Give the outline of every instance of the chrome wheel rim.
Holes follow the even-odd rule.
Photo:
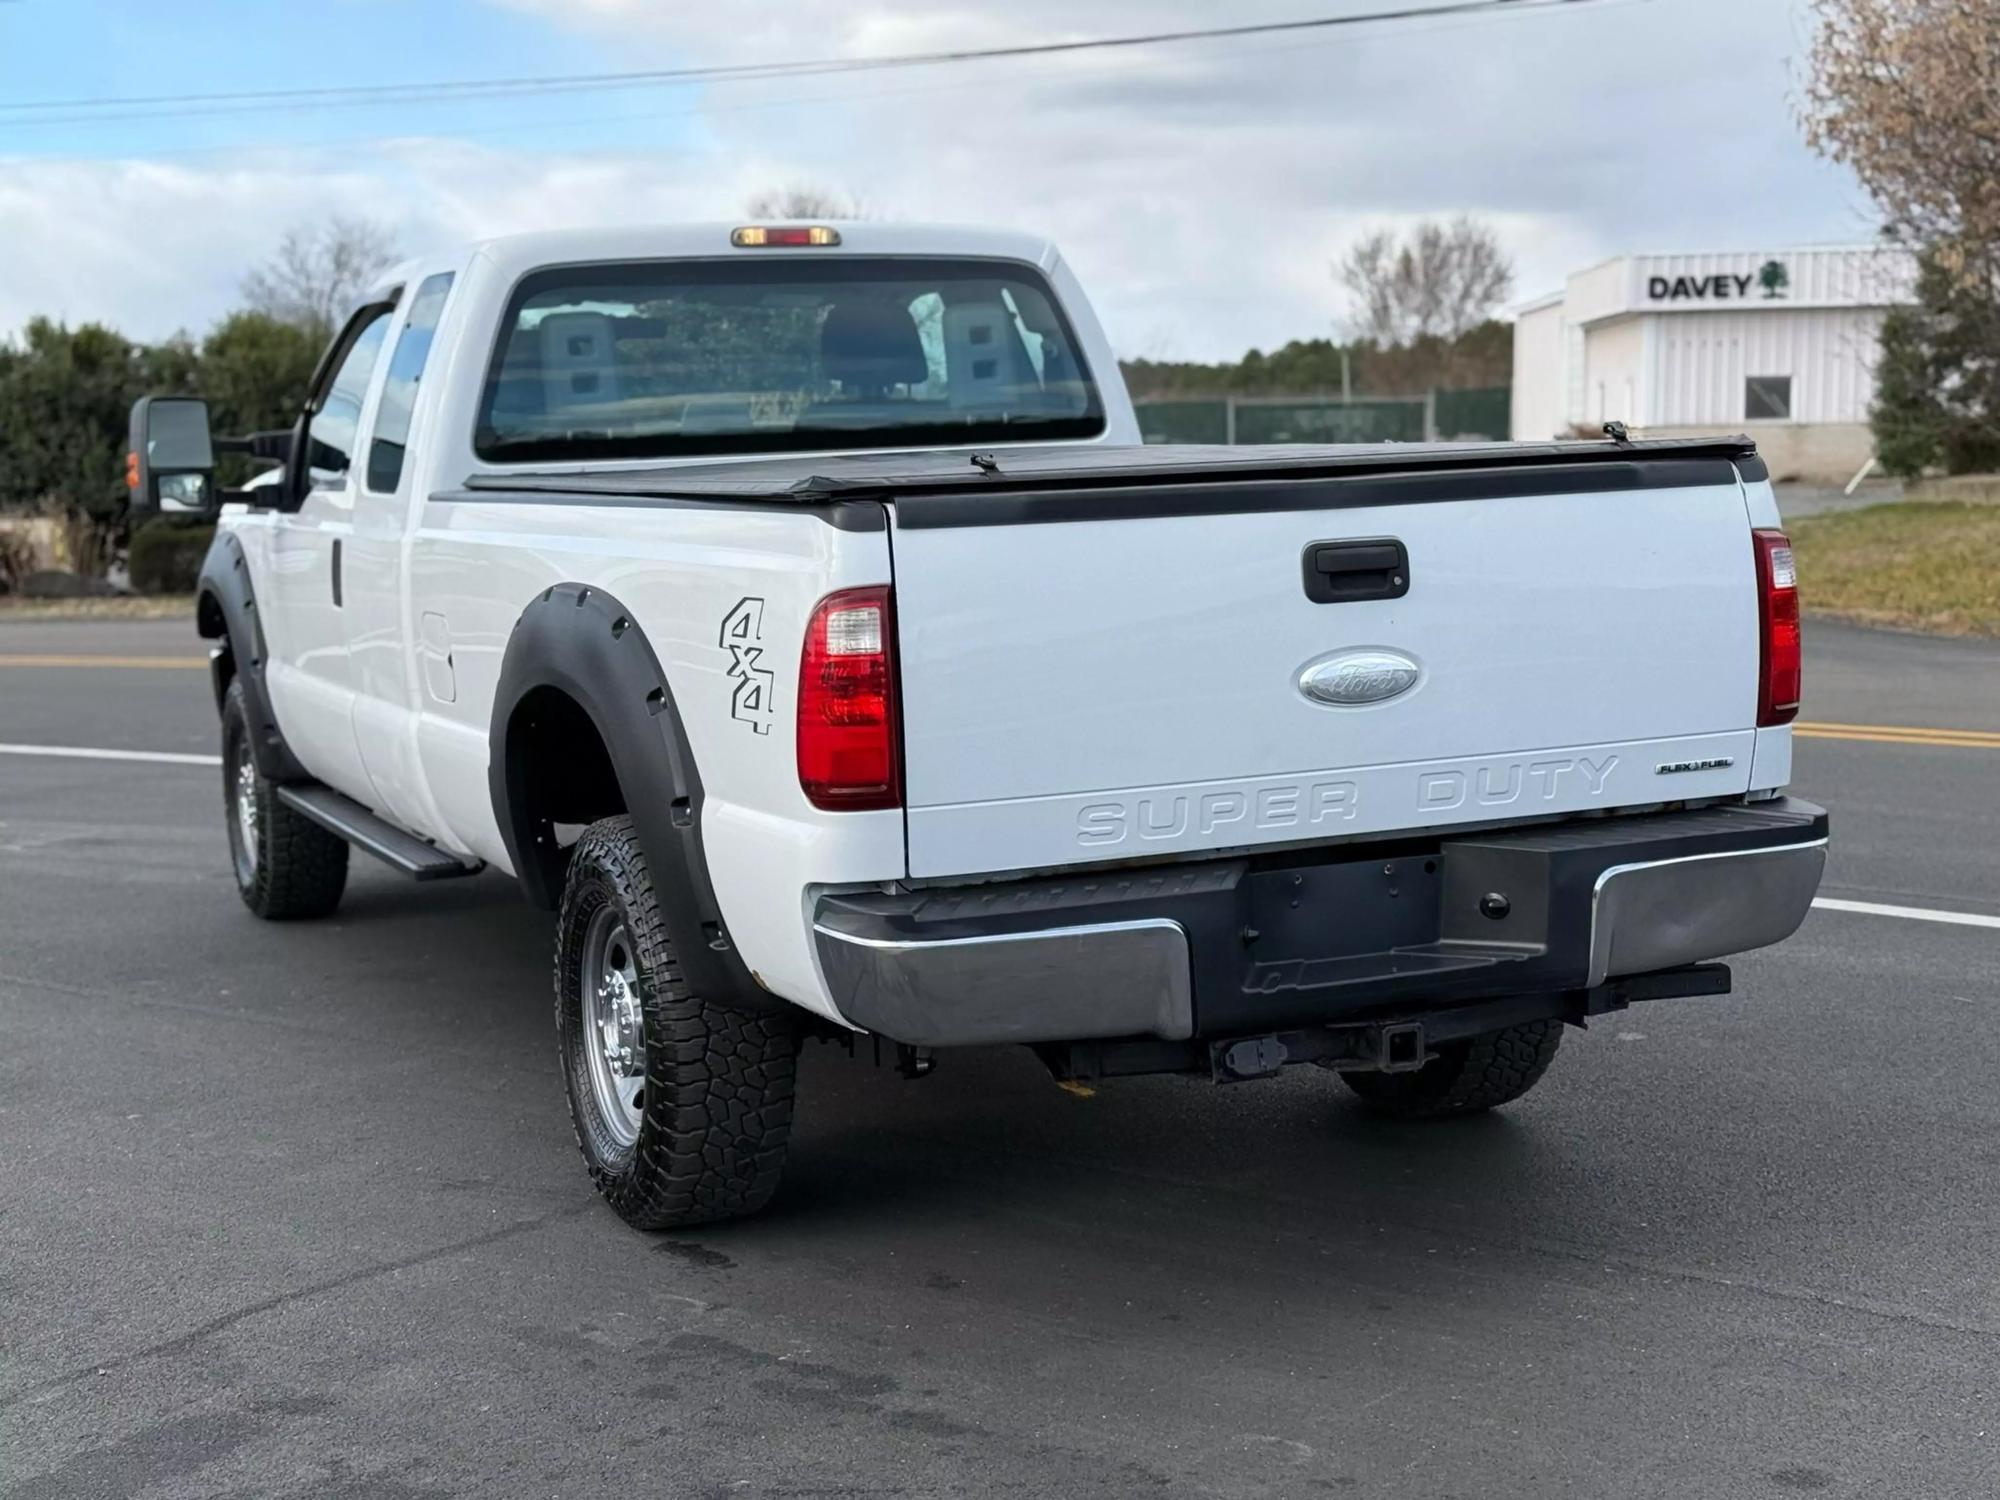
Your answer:
[[[258,833],[260,821],[257,772],[246,748],[239,744],[236,748],[231,787],[231,799],[238,871],[245,884],[255,878],[258,859]]]
[[[627,926],[617,908],[607,905],[594,914],[586,936],[582,970],[584,1039],[593,1094],[601,1120],[620,1147],[636,1142],[643,1113],[645,1054],[641,994],[635,955]]]

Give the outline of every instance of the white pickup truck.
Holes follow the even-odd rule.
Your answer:
[[[499,868],[555,919],[556,1028],[578,1140],[598,1188],[630,1223],[657,1228],[754,1211],[779,1183],[802,1039],[867,1037],[916,1075],[953,1045],[1028,1043],[1064,1082],[1170,1070],[1233,1082],[1309,1061],[1336,1073],[1369,1105],[1408,1117],[1482,1109],[1520,1096],[1544,1073],[1566,1025],[1640,1001],[1727,991],[1721,956],[1781,940],[1804,918],[1823,869],[1826,813],[1786,796],[1801,651],[1792,561],[1764,469],[1748,440],[1245,448],[1144,448],[1110,347],[1055,248],[1019,233],[791,224],[526,235],[410,262],[385,279],[334,340],[294,431],[237,442],[284,464],[280,478],[227,504],[199,586],[198,628],[213,641],[229,836],[242,899],[263,918],[323,916],[340,900],[351,845],[423,880]],[[134,409],[136,507],[214,508],[206,408],[157,397]]]

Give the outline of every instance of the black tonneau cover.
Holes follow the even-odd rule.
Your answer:
[[[842,502],[892,502],[901,528],[1048,522],[1244,510],[1276,510],[1682,486],[1767,478],[1750,437],[1730,436],[1627,441],[1235,446],[1207,445],[1102,446],[1086,444],[783,457],[593,470],[514,470],[470,475],[463,498],[548,496],[577,503],[726,502],[844,508]]]

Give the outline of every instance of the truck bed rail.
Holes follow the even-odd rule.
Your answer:
[[[1009,520],[1097,519],[1126,514],[1170,514],[1292,508],[1271,503],[1289,488],[1300,508],[1322,508],[1329,502],[1322,481],[1338,483],[1345,504],[1663,487],[1767,477],[1750,437],[1730,437],[1628,441],[1234,446],[1063,446],[1010,449],[809,455],[726,463],[662,463],[613,469],[480,472],[465,479],[466,499],[559,497],[583,502],[705,501],[818,506],[854,500],[898,503],[901,525],[1002,524]],[[1116,492],[1137,488],[1149,496],[1142,511]]]

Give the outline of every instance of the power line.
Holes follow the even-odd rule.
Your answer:
[[[637,71],[515,77],[491,79],[167,95],[99,97],[0,104],[0,127],[133,119],[179,118],[306,108],[366,107],[393,104],[478,101],[560,93],[807,77],[1115,50],[1477,14],[1520,13],[1597,4],[1602,0],[1449,0],[1442,4],[1404,6],[1370,12],[1068,41],[855,58],[826,58]]]
[[[504,125],[453,129],[444,137],[415,129],[305,140],[276,140],[269,149],[286,154],[362,147],[417,145],[440,142],[459,144],[482,138],[700,118],[704,119],[740,113],[808,109],[882,100],[937,96],[960,88],[955,82],[941,81],[890,88],[873,88],[865,96],[853,91],[826,93],[788,93],[780,97],[730,103],[704,102],[670,110],[645,109],[608,114],[529,119]],[[147,148],[146,160],[232,155],[239,156],[258,149],[239,141],[204,146]],[[1405,35],[1439,35],[1505,23],[1506,15],[1488,13],[1410,28]],[[1220,54],[1229,57],[1257,57],[1271,49],[1254,38]],[[1337,37],[1287,41],[1285,45],[1293,51],[1331,45]],[[1599,9],[1644,5],[1651,0],[1596,0]],[[9,128],[8,122],[0,121],[0,131]]]

